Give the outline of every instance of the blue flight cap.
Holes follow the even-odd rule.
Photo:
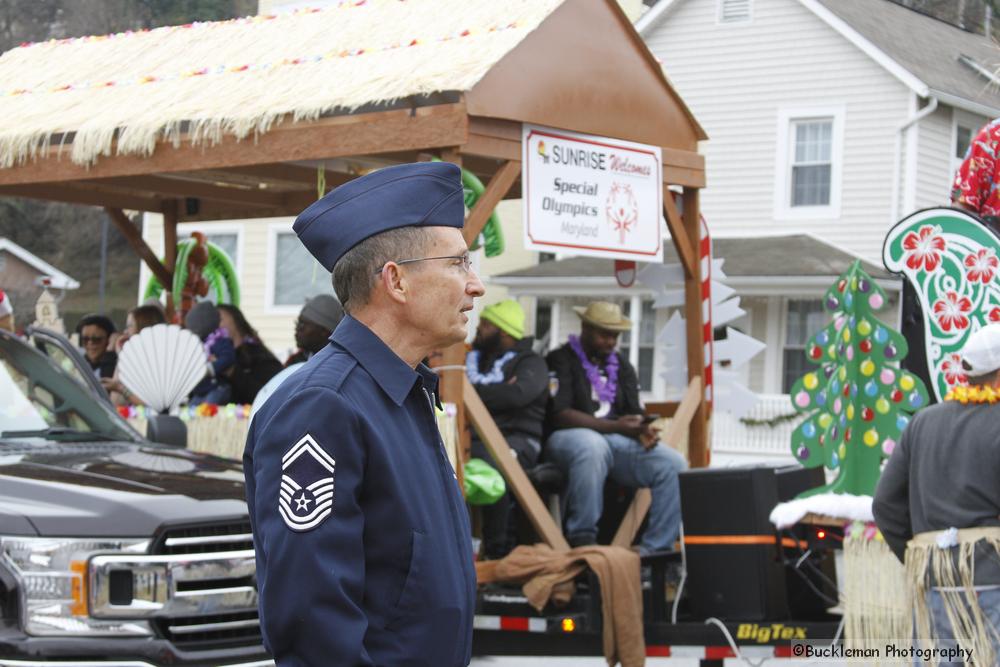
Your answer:
[[[410,226],[446,226],[463,228],[465,212],[460,168],[449,162],[422,162],[387,167],[357,178],[335,189],[305,209],[295,220],[293,229],[303,244],[322,266],[332,272],[336,263],[346,252],[365,239],[388,230]]]

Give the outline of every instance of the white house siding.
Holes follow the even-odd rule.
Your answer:
[[[752,22],[745,24],[716,24],[717,0],[679,0],[645,37],[649,47],[663,63],[667,75],[710,137],[704,148],[709,183],[702,196],[704,214],[715,233],[774,232],[808,230],[867,257],[878,258],[890,218],[889,186],[896,125],[907,116],[910,94],[906,87],[796,0],[753,0]],[[845,109],[844,167],[839,220],[776,220],[775,201],[777,125],[781,108],[840,106]]]
[[[918,143],[916,170],[916,184],[914,201],[904,203],[911,204],[900,210],[900,219],[917,209],[949,204],[952,175],[950,157],[954,150],[953,107],[940,105],[934,112],[920,122],[917,129]]]

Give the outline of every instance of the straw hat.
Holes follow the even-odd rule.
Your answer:
[[[623,332],[631,330],[631,321],[623,315],[621,308],[618,304],[601,301],[593,301],[586,308],[577,306],[572,307],[582,321],[601,329],[617,332]]]

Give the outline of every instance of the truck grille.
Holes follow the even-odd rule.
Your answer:
[[[205,525],[167,530],[156,542],[153,547],[153,554],[181,554],[204,553],[224,551],[247,550],[253,549],[251,526],[249,521],[226,524]]]
[[[230,645],[261,644],[261,636],[258,615],[256,611],[233,614],[188,617],[169,619],[158,619],[153,624],[158,634],[172,642],[180,648],[187,650],[212,649]]]
[[[91,612],[96,618],[148,620],[160,636],[187,650],[202,650],[238,645],[258,645],[262,642],[257,611],[257,592],[253,546],[249,520],[228,523],[171,528],[154,540],[150,554],[129,554],[99,555],[91,559]]]

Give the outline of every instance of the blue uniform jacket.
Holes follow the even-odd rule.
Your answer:
[[[467,509],[442,445],[434,416],[436,375],[421,364],[415,372],[364,325],[347,315],[330,338],[331,343],[282,384],[253,418],[244,455],[248,502],[256,551],[260,615],[265,645],[280,667],[381,665],[466,666],[470,661],[476,585]]]

